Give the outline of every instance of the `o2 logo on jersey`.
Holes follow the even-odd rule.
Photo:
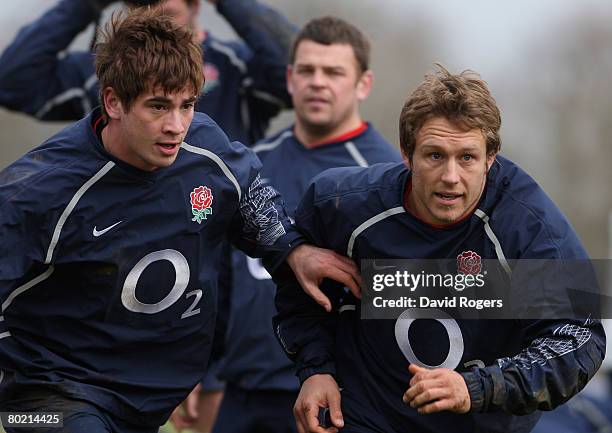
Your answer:
[[[464,342],[461,330],[458,325],[457,321],[445,312],[437,309],[428,309],[412,308],[404,311],[398,318],[395,325],[395,335],[398,346],[408,361],[421,367],[428,368],[446,368],[454,370],[460,363],[464,353]],[[449,350],[446,359],[439,365],[429,365],[421,361],[415,354],[412,348],[409,337],[409,330],[413,322],[418,319],[433,319],[442,324],[446,331],[449,339]]]
[[[263,266],[261,259],[256,258],[252,258],[247,256],[247,265],[250,275],[255,279],[259,280],[263,280],[272,279],[271,275],[267,271]]]
[[[148,254],[140,260],[128,274],[124,283],[121,295],[121,300],[126,309],[136,313],[151,314],[155,314],[165,310],[181,299],[189,283],[190,273],[189,265],[186,258],[178,251],[171,249],[156,251]],[[168,260],[174,268],[176,277],[174,285],[168,294],[160,301],[154,304],[144,303],[137,299],[136,294],[136,289],[139,278],[148,266],[158,261]],[[200,313],[200,308],[195,308],[201,300],[203,292],[199,289],[188,292],[185,296],[185,298],[195,297],[194,301],[185,312],[181,315],[181,320]]]

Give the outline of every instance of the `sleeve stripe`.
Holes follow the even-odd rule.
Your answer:
[[[211,47],[222,53],[226,55],[232,64],[238,68],[243,74],[247,72],[247,68],[245,62],[239,58],[235,52],[230,48],[215,41],[212,41],[210,44]]]
[[[37,284],[45,280],[50,277],[54,270],[54,266],[50,266],[46,271],[38,276],[17,288],[12,292],[2,304],[2,312],[4,312],[11,304],[15,297],[26,291]]]
[[[110,161],[104,165],[95,175],[82,185],[70,201],[60,217],[53,233],[52,239],[48,249],[47,255],[44,264],[50,264],[52,259],[54,250],[57,244],[63,227],[67,219],[76,206],[81,197],[85,194],[86,191],[109,171],[114,167],[115,163]]]
[[[219,156],[208,150],[193,146],[185,142],[181,143],[181,148],[182,148],[190,152],[202,155],[207,157],[217,164],[228,179],[232,182],[236,189],[238,194],[238,198],[240,202],[242,195],[241,190],[238,182],[236,178],[225,163],[221,159]]]
[[[405,209],[401,206],[389,209],[370,218],[356,228],[352,233],[349,240],[347,248],[347,256],[352,258],[353,249],[356,238],[364,231],[371,226],[383,220],[388,217],[401,213],[405,213]]]
[[[83,102],[83,109],[86,115],[91,109],[91,105],[87,97],[87,92],[97,81],[97,76],[94,74],[87,79],[82,87],[71,88],[57,95],[53,98],[47,101],[43,107],[39,111],[35,113],[35,117],[41,118],[54,108],[54,107],[63,103],[73,98],[81,98]]]

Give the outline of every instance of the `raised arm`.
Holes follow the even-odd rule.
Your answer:
[[[258,115],[257,110],[263,111],[263,115],[269,118],[275,115],[279,109],[290,106],[291,101],[286,89],[285,75],[289,51],[292,40],[297,31],[296,27],[277,11],[255,0],[217,0],[218,11],[228,22],[249,47],[251,55],[245,58],[245,91],[249,99],[249,105],[253,114]]]
[[[92,52],[70,52],[59,55],[68,47],[75,37],[98,17],[103,5],[110,2],[106,0],[62,0],[35,21],[21,29],[15,39],[4,52],[0,60],[0,104],[6,108],[32,115],[42,120],[75,120],[80,118],[98,104],[98,89],[95,75]]]

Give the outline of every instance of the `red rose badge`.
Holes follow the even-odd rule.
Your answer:
[[[212,208],[213,196],[211,191],[209,187],[203,186],[199,186],[193,190],[190,194],[191,199],[192,211],[194,217],[191,221],[197,221],[199,225],[203,220],[207,219],[207,215],[212,215]]]
[[[472,251],[465,251],[457,256],[457,269],[458,273],[475,275],[480,273],[481,269],[481,257],[476,253]]]

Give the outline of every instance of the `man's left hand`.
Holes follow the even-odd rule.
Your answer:
[[[443,411],[449,411],[462,414],[468,412],[471,406],[471,402],[467,386],[463,378],[460,374],[453,370],[441,368],[433,369],[426,369],[411,363],[409,370],[413,375],[408,388],[403,397],[403,402],[418,410],[419,414],[428,414]]]
[[[287,258],[287,262],[292,269],[298,281],[306,293],[329,312],[331,311],[331,303],[329,299],[318,287],[325,278],[330,278],[346,286],[357,298],[361,298],[361,291],[359,286],[361,282],[361,278],[356,265],[352,260],[333,251],[316,247],[306,244],[302,244],[297,247],[291,252]]]
[[[201,386],[199,383],[181,404],[172,413],[169,420],[176,430],[176,431],[180,432],[184,429],[189,429],[193,426],[197,419],[199,414],[198,411],[198,401],[201,390]]]

